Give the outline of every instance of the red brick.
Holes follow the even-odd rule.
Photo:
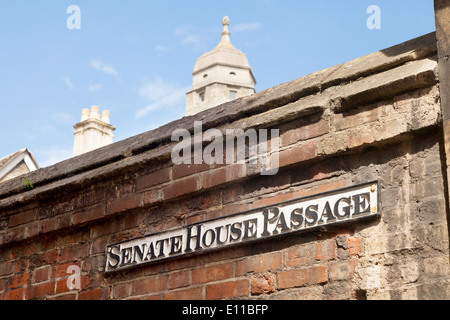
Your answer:
[[[56,281],[55,289],[55,293],[57,294],[65,292],[74,291],[76,290],[70,290],[67,284],[68,278],[64,278]]]
[[[98,289],[89,290],[80,292],[78,298],[80,300],[103,300],[108,299],[108,290],[104,288],[96,288]]]
[[[0,277],[6,275],[13,273],[13,264],[9,262],[4,262],[6,263],[0,263]]]
[[[36,210],[29,210],[31,211],[22,212],[9,217],[9,222],[8,227],[11,227],[9,228],[19,225],[24,224],[28,222],[33,221],[36,219]]]
[[[319,122],[288,131],[281,135],[282,145],[283,147],[288,145],[297,143],[299,141],[307,140],[313,138],[323,135],[329,132],[330,128],[328,123],[324,121],[319,121]]]
[[[161,202],[163,198],[163,194],[161,189],[153,189],[153,190],[145,192],[143,195],[143,205],[146,206],[155,204]]]
[[[206,283],[209,282],[222,280],[227,279],[233,277],[234,267],[232,263],[224,264],[208,267],[204,267],[192,270],[192,284]]]
[[[319,242],[317,245],[317,251],[316,260],[324,262],[326,261],[335,259],[335,253],[336,245],[334,240],[329,240],[331,241]]]
[[[298,197],[304,197],[331,191],[346,187],[348,187],[351,182],[346,179],[342,179],[342,180],[326,182],[316,186],[312,187],[309,189],[305,189],[298,191]]]
[[[170,177],[172,168],[165,168],[149,174],[150,175],[143,176],[139,178],[136,182],[136,186],[138,191],[158,185],[170,181]]]
[[[208,285],[206,288],[206,299],[210,300],[217,299],[234,298],[238,297],[247,296],[249,292],[249,282],[246,278],[242,280],[238,280]]]
[[[292,200],[296,198],[296,193],[298,192],[284,192],[272,197],[266,197],[262,199],[255,200],[252,205],[252,208],[259,208],[268,206],[280,203],[286,201]]]
[[[59,224],[60,222],[60,217],[54,217],[52,218],[48,218],[41,221],[42,232],[43,234],[47,233],[52,232],[61,228]],[[69,224],[65,226],[70,226],[70,216],[67,216],[69,220]]]
[[[276,281],[276,276],[273,274],[264,274],[252,278],[251,283],[251,293],[255,295],[271,293],[275,291]]]
[[[296,247],[290,248],[287,252],[287,261],[286,263],[288,267],[298,267],[308,265],[315,263],[316,254],[317,250],[317,243],[309,243],[305,244]]]
[[[33,283],[37,283],[44,282],[49,280],[51,276],[52,267],[48,265],[49,266],[45,266],[35,269],[33,273]]]
[[[362,128],[358,128],[350,129],[348,133],[348,146],[349,148],[353,148],[365,144],[373,143],[375,140],[374,134],[369,128],[365,126]]]
[[[203,298],[203,291],[202,287],[199,287],[195,288],[191,288],[183,290],[169,292],[164,294],[164,300],[202,300]]]
[[[14,273],[21,273],[26,272],[29,266],[29,258],[27,257],[22,257],[13,262],[14,268]]]
[[[88,209],[84,211],[75,213],[72,217],[72,224],[75,225],[81,224],[90,221],[102,218],[105,214],[105,208],[103,205],[97,207]]]
[[[247,204],[231,204],[224,206],[221,208],[213,210],[207,212],[207,216],[205,217],[209,220],[212,219],[227,216],[236,213],[247,211],[251,209],[251,204],[249,203],[245,203]]]
[[[177,180],[168,185],[163,188],[163,199],[169,199],[195,192],[201,189],[199,177],[192,177],[185,179],[181,180]]]
[[[278,289],[283,289],[295,287],[299,287],[307,285],[324,283],[328,281],[327,270],[325,266],[319,266],[303,269],[298,269],[280,272],[278,274]]]
[[[344,240],[346,241],[348,245],[348,249],[350,256],[357,255],[361,255],[363,252],[363,241],[365,241],[361,238],[353,237],[349,237]]]
[[[134,296],[145,295],[153,293],[161,292],[167,290],[168,284],[168,276],[161,276],[159,277],[155,277],[139,280],[134,281],[132,284],[131,295]]]
[[[87,244],[83,245],[77,245],[68,247],[61,249],[61,251],[59,257],[59,261],[64,262],[62,261],[75,260],[87,257],[89,253],[89,246],[90,245]]]
[[[237,180],[246,176],[246,165],[237,164],[231,165],[212,171],[203,174],[203,188],[207,189],[230,182]]]
[[[131,283],[129,282],[125,283],[122,283],[114,285],[113,292],[113,299],[122,299],[128,297],[130,294]]]
[[[173,167],[173,180],[185,177],[205,171],[212,169],[212,165],[207,164],[204,162],[201,164],[183,164],[177,165]]]
[[[24,295],[25,289],[23,288],[18,288],[20,289],[16,289],[8,291],[3,294],[3,300],[23,300],[25,299]]]
[[[49,283],[45,283],[29,287],[27,290],[27,299],[32,299],[41,298],[54,293],[55,283],[53,282],[47,282]]]
[[[25,273],[18,274],[14,274],[9,280],[7,284],[7,288],[10,289],[12,289],[25,286],[28,285],[29,280],[30,278],[30,274],[29,272],[25,272]]]
[[[76,300],[77,298],[77,293],[72,293],[72,292],[70,293],[57,295],[55,296],[47,297],[47,300]]]
[[[317,156],[318,152],[317,146],[315,142],[308,142],[310,143],[305,143],[301,145],[292,147],[288,149],[284,150],[279,153],[279,167],[281,168],[290,165],[302,162],[308,160],[313,159]]]
[[[170,290],[171,289],[185,287],[191,284],[190,283],[191,272],[189,271],[184,270],[184,271],[173,273],[169,275]]]
[[[109,215],[123,212],[140,207],[142,205],[143,201],[143,196],[140,194],[133,194],[126,196],[112,201],[107,204],[106,215]]]
[[[279,251],[275,253],[267,254],[250,257],[246,258],[243,260],[237,262],[236,271],[237,276],[243,275],[252,272],[257,273],[264,272],[281,268],[282,264],[282,255]]]

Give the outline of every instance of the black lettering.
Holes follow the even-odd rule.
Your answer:
[[[170,238],[171,244],[171,250],[169,254],[170,255],[178,254],[181,253],[182,249],[181,243],[182,241],[182,237],[180,234],[179,236],[175,236]]]
[[[160,251],[158,257],[158,258],[160,257],[164,257],[165,255],[164,250],[165,242],[168,242],[169,240],[169,238],[165,239],[164,239],[156,241],[156,245],[160,244]]]
[[[205,247],[210,247],[214,242],[216,237],[215,233],[213,229],[208,229],[204,234],[202,238],[204,248]],[[208,234],[211,234],[210,238],[210,242],[208,245],[206,242],[208,239]]]
[[[280,213],[280,210],[276,207],[271,207],[273,208],[268,208],[264,209],[262,213],[264,216],[264,228],[262,234],[260,235],[264,237],[266,236],[270,236],[271,233],[268,232],[268,226],[269,222],[271,224],[275,222],[278,217]],[[271,212],[274,215],[271,217],[269,216]]]
[[[303,213],[303,208],[295,208],[291,213],[290,219],[291,223],[291,229],[295,229],[296,230],[301,228],[303,224],[304,220]]]
[[[363,193],[365,194],[361,194],[353,196],[352,198],[354,202],[355,208],[353,215],[358,215],[366,213],[370,213],[370,193]],[[366,206],[362,208],[361,206]]]
[[[193,249],[191,249],[191,241],[192,239],[196,239],[196,245],[194,250],[201,250],[201,245],[200,238],[202,225],[197,225],[197,233],[194,237],[192,234],[192,228],[194,227],[189,227],[187,231],[186,244],[185,252],[189,252],[193,251]]]
[[[122,250],[122,264],[120,265],[125,265],[131,263],[132,257],[132,247],[127,248],[123,249]]]
[[[242,225],[242,223],[238,222],[235,223],[231,225],[231,230],[230,241],[236,241],[240,239],[242,235],[242,229],[241,231]],[[232,236],[234,235],[235,237]]]
[[[149,246],[149,248],[147,254],[145,258],[145,260],[149,260],[157,258],[156,257],[154,250],[154,246],[152,241]]]
[[[289,231],[289,229],[286,222],[285,217],[283,212],[281,212],[277,221],[276,226],[272,234],[277,235],[275,234],[283,233],[287,231]],[[281,231],[278,231],[279,228],[281,228]]]
[[[113,268],[117,267],[120,262],[120,254],[119,256],[120,250],[118,246],[110,248],[108,256],[109,256],[108,263],[109,267]],[[114,253],[115,249],[117,249],[118,253]],[[112,260],[115,262],[111,263],[111,261]]]
[[[136,261],[136,256],[138,255],[140,259],[140,261],[143,261],[145,249],[146,244],[145,243],[142,245],[142,249],[141,251],[141,246],[137,245],[133,247],[134,251],[133,259],[132,263],[135,263]]]
[[[220,245],[225,244],[227,242],[229,235],[230,224],[226,225],[225,227],[227,231],[227,234],[224,241],[221,240],[221,231],[223,227],[224,229],[223,225],[222,227],[216,227],[217,239],[217,244]]]
[[[324,218],[325,216],[327,220],[325,221],[328,223],[333,221],[337,219],[336,218],[333,214],[331,207],[328,201],[327,201],[325,205],[324,209],[322,213],[321,220],[320,218],[319,224],[321,224],[325,223]]]
[[[351,198],[349,197],[347,198],[342,198],[338,200],[335,204],[334,209],[334,215],[339,218],[343,218],[348,217],[350,216],[351,204]],[[340,207],[341,202],[343,202],[347,204],[348,205],[341,208]],[[340,213],[343,212],[343,214]]]
[[[311,205],[306,208],[305,216],[306,220],[306,226],[312,226],[316,224],[318,220],[318,214],[317,209],[318,211],[318,206],[316,205]]]
[[[257,236],[257,219],[252,219],[244,221],[244,235],[243,240],[251,239],[255,239]]]

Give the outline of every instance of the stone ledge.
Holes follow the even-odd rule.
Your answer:
[[[96,174],[103,171],[99,168],[112,166],[118,168],[150,158],[153,160],[159,157],[167,158],[167,154],[160,151],[161,146],[169,147],[171,133],[178,128],[184,128],[193,131],[193,120],[202,120],[204,130],[215,127],[236,126],[268,126],[314,113],[321,112],[329,107],[329,97],[326,91],[322,92],[325,88],[334,91],[334,85],[339,90],[338,85],[352,81],[364,76],[373,75],[369,78],[383,80],[382,76],[377,77],[376,73],[385,71],[391,68],[398,68],[387,72],[394,73],[398,69],[405,70],[409,68],[405,63],[429,56],[436,52],[436,37],[434,32],[424,36],[384,50],[354,60],[350,62],[329,68],[261,92],[254,95],[236,100],[205,111],[197,115],[183,118],[165,125],[159,128],[113,144],[40,170],[26,175],[37,189],[25,194],[20,177],[0,184],[0,199],[4,199],[3,203],[12,201],[8,197],[18,194],[27,198],[34,196],[47,185],[52,184],[53,188],[82,179],[84,175],[91,176],[89,172],[94,170]],[[346,96],[344,91],[344,105],[358,103],[360,98],[357,91],[349,89]],[[406,77],[409,89],[414,88],[415,81],[423,81],[422,76],[415,74],[411,69],[413,79]],[[359,83],[370,85],[370,80],[363,80]],[[367,92],[371,87],[361,87],[360,90]],[[382,87],[387,89],[389,82],[384,81]],[[433,78],[425,84],[433,84]],[[403,85],[403,81],[395,87]],[[148,151],[155,154],[149,156]],[[145,153],[144,158],[139,156]],[[430,79],[426,75],[425,80]]]

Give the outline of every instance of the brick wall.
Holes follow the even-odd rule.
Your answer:
[[[437,71],[435,35],[431,34],[397,46],[308,76],[169,124],[163,127],[28,175],[36,189],[24,191],[19,179],[0,185],[0,298],[5,299],[314,299],[444,299],[450,298],[448,211],[447,186]],[[324,192],[380,179],[382,207],[380,219],[347,223],[307,232],[165,261],[108,274],[104,274],[105,246],[112,243]],[[194,120],[203,120],[204,129],[263,128],[280,130],[279,171],[275,176],[260,176],[260,166],[250,164],[214,165],[174,165],[170,158],[172,147],[169,134],[176,128],[192,129]]]

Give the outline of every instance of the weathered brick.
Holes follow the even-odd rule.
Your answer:
[[[181,180],[176,180],[171,183],[163,188],[163,199],[169,199],[173,198],[198,191],[201,186],[199,177],[195,176]]]
[[[34,209],[29,211],[23,212],[10,216],[9,219],[8,227],[13,227],[27,223],[36,219],[36,210]]]
[[[172,171],[172,167],[168,167],[170,168],[166,168],[153,172],[148,175],[140,177],[136,182],[136,187],[138,191],[155,186],[159,184],[162,184],[167,182],[170,181],[171,171]]]
[[[252,208],[259,208],[274,205],[283,202],[295,199],[297,193],[298,192],[295,191],[291,192],[283,192],[271,197],[265,197],[261,199],[255,200],[252,205]]]
[[[330,260],[335,259],[336,254],[335,249],[336,251],[336,245],[334,240],[328,240],[330,241],[320,242],[317,245],[317,251],[316,260],[323,262]]]
[[[9,262],[4,262],[6,263],[0,263],[0,277],[10,274],[13,272],[13,264]]]
[[[137,208],[141,206],[143,201],[143,196],[140,194],[132,194],[125,196],[125,197],[113,200],[107,204],[106,215],[110,215],[123,212],[129,210]]]
[[[131,286],[132,286],[130,282],[126,282],[128,283],[124,283],[114,284],[112,292],[113,296],[112,295],[113,299],[123,299],[128,297],[129,295],[130,297]]]
[[[329,132],[330,128],[328,123],[323,120],[318,122],[311,124],[298,128],[290,130],[286,132],[281,135],[282,146],[286,146],[288,145],[297,143],[297,142],[321,136]]]
[[[86,222],[91,221],[102,218],[105,214],[105,208],[104,205],[93,208],[92,208],[78,212],[72,215],[71,220],[72,218],[72,224],[75,225],[81,224]]]
[[[61,252],[59,256],[59,261],[61,262],[73,260],[78,260],[78,259],[87,257],[89,253],[89,246],[87,245],[76,245],[74,246],[66,247],[62,249],[61,248]]]
[[[279,154],[279,166],[280,168],[310,160],[316,157],[318,153],[317,144],[313,141],[314,142],[305,143],[298,146],[295,146],[282,151]]]
[[[204,267],[192,270],[192,284],[197,284],[228,279],[233,277],[234,270],[234,266],[231,262],[226,264],[224,264],[208,267]]]
[[[168,287],[168,276],[160,276],[158,277],[153,277],[134,281],[132,284],[131,293],[132,296],[146,295],[148,294],[166,291]]]
[[[80,292],[78,298],[80,300],[104,300],[108,298],[108,292],[107,288],[97,288],[95,289],[83,291]]]
[[[249,292],[249,281],[246,279],[240,279],[242,280],[237,280],[208,285],[206,288],[206,299],[210,300],[217,299],[233,298],[247,296]]]
[[[45,297],[45,296],[53,294],[55,289],[55,283],[53,282],[50,282],[41,284],[37,285],[34,285],[28,288],[27,289],[27,299],[33,299]]]
[[[209,171],[202,175],[203,179],[203,188],[207,189],[230,182],[240,179],[246,176],[246,165],[236,164],[234,165],[229,165],[218,169],[213,171]]]
[[[38,283],[47,281],[50,279],[52,270],[52,266],[48,265],[35,269],[33,272],[33,277],[32,279],[33,283]]]
[[[57,280],[55,286],[55,294],[63,293],[66,292],[73,291],[75,290],[71,290],[68,285],[68,278],[62,278],[64,279]]]
[[[237,262],[236,271],[237,276],[243,275],[252,272],[256,273],[265,272],[271,270],[275,270],[281,268],[282,264],[282,252],[277,252],[273,253],[250,257],[243,260]]]
[[[288,271],[283,271],[278,273],[278,289],[284,289],[303,286],[307,285],[318,284],[324,283],[328,281],[328,278],[326,266],[318,266],[310,268],[290,270]]]
[[[346,241],[348,245],[348,249],[350,256],[363,254],[364,246],[364,241],[362,238],[354,237],[349,237],[344,240]]]
[[[201,287],[197,287],[195,288],[191,288],[182,290],[174,291],[170,291],[164,294],[164,300],[202,300],[203,298],[203,288]]]
[[[274,292],[276,288],[276,276],[273,274],[263,274],[251,278],[251,292],[253,295],[266,294]]]
[[[2,294],[0,294],[0,297],[1,299],[3,294],[3,300],[22,300],[26,299],[25,296],[25,288],[17,288],[19,289],[9,290]]]
[[[351,180],[349,179],[343,178],[345,179],[333,180],[329,181],[320,183],[319,185],[314,186],[310,188],[306,188],[298,191],[297,196],[300,197],[304,197],[308,196],[322,193],[335,190],[349,186],[351,184]]]
[[[189,270],[183,270],[185,271],[176,272],[169,275],[169,288],[171,289],[185,287],[191,284],[191,271]]]
[[[9,280],[7,284],[7,289],[12,289],[20,287],[24,287],[24,286],[28,285],[30,277],[30,273],[28,272],[23,272],[25,273],[15,274],[9,278]]]
[[[210,170],[214,167],[204,162],[201,163],[203,164],[183,164],[177,165],[173,167],[173,180],[185,177],[202,172]]]
[[[296,247],[290,248],[287,252],[287,261],[286,263],[288,267],[298,267],[307,265],[312,264],[315,262],[317,255],[317,243],[309,243],[305,244]]]
[[[334,281],[345,280],[349,280],[353,278],[358,261],[356,260],[343,260],[345,261],[341,261],[330,263],[329,268],[329,276],[330,280]]]

